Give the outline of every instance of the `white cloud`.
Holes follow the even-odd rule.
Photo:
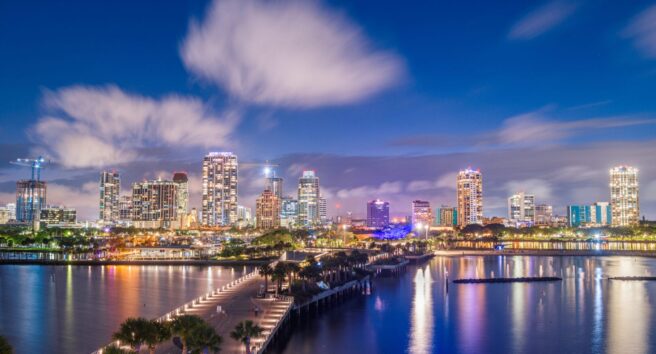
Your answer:
[[[509,39],[526,40],[532,39],[541,35],[552,29],[564,21],[568,17],[573,14],[577,7],[576,4],[560,1],[552,1],[530,13],[524,17],[512,27],[508,35]]]
[[[456,172],[453,172],[442,175],[436,182],[436,187],[456,190],[457,188],[457,177],[458,173]]]
[[[210,6],[204,20],[200,22],[192,21],[187,36],[181,46],[180,52],[186,67],[198,76],[222,87],[233,95],[246,101],[267,104],[302,107],[350,103],[367,97],[396,83],[403,74],[403,66],[400,59],[393,53],[375,50],[358,27],[342,16],[324,8],[314,1],[215,0]]]
[[[44,105],[49,114],[41,118],[33,129],[34,138],[57,162],[69,167],[95,167],[120,164],[134,161],[139,158],[139,149],[160,146],[179,148],[199,146],[204,147],[220,147],[225,145],[238,120],[236,113],[230,113],[223,117],[216,115],[198,99],[173,95],[157,99],[126,93],[115,86],[95,87],[73,86],[45,94]]]
[[[623,32],[624,36],[633,40],[635,46],[648,57],[652,58],[656,58],[656,5],[652,5],[632,19],[632,20]]]
[[[341,199],[356,198],[368,198],[370,199],[379,198],[385,195],[395,194],[401,192],[403,188],[403,184],[397,181],[395,182],[385,182],[376,187],[377,186],[362,186],[354,188],[348,189],[342,189],[336,192],[336,196]]]
[[[407,191],[412,192],[428,190],[432,189],[436,187],[434,181],[422,180],[416,180],[408,183],[407,188],[406,186]]]
[[[583,182],[598,179],[602,171],[598,169],[592,168],[587,166],[579,165],[575,165],[571,166],[567,166],[554,171],[553,176],[554,180],[567,183],[578,182]]]
[[[534,179],[518,180],[513,180],[505,183],[505,189],[508,195],[509,196],[521,192],[535,196],[538,203],[549,203],[553,196],[552,193],[552,186],[547,180],[532,178]]]
[[[87,220],[96,220],[98,217],[98,181],[90,181],[82,184],[80,187],[74,187],[52,183],[47,184],[47,203],[50,205],[63,205],[69,207],[73,207],[77,210],[78,216],[78,220],[82,221]]]

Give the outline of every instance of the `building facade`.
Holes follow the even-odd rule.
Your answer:
[[[367,202],[367,219],[366,223],[367,227],[374,228],[383,228],[388,226],[390,222],[389,213],[389,202],[378,199]]]
[[[281,208],[281,227],[292,228],[298,225],[299,208],[299,204],[297,200],[291,197],[286,197],[282,199]]]
[[[33,223],[38,222],[40,215],[40,211],[45,207],[46,203],[47,185],[45,181],[29,180],[19,180],[16,184],[16,220],[20,222]]]
[[[298,219],[299,224],[303,226],[314,226],[320,223],[320,189],[319,178],[316,176],[314,171],[304,171],[300,179],[299,178],[298,195],[299,212]]]
[[[418,200],[414,200],[412,203],[412,224],[416,226],[417,225],[422,225],[426,227],[432,226],[433,222],[433,215],[431,207],[429,201]]]
[[[612,225],[612,211],[608,202],[598,202],[591,205],[573,205],[567,206],[567,221],[569,227],[599,227]]]
[[[177,216],[177,190],[178,184],[172,181],[158,179],[132,184],[132,221],[134,226],[138,228],[179,228],[179,224]]]
[[[256,220],[257,228],[262,229],[275,229],[280,227],[280,220],[281,210],[280,211],[281,202],[280,201],[273,191],[267,188],[262,193],[257,199],[256,204]]]
[[[535,196],[520,192],[508,198],[508,219],[510,223],[516,226],[520,225],[529,226],[535,224]]]
[[[228,226],[237,222],[238,218],[237,212],[238,202],[238,160],[235,154],[228,152],[211,152],[203,158],[202,177],[202,224],[206,226]]]
[[[610,202],[612,210],[612,226],[629,226],[638,225],[640,216],[639,203],[639,194],[638,169],[630,166],[620,166],[610,169]]]
[[[99,219],[102,223],[111,224],[118,222],[119,218],[119,205],[120,183],[120,176],[118,172],[114,171],[103,171],[101,173],[99,187],[100,191],[99,210]]]
[[[459,172],[457,179],[457,197],[458,201],[457,210],[458,214],[457,219],[459,226],[463,227],[470,224],[483,224],[483,184],[482,173],[478,170],[467,169]]]
[[[76,208],[69,208],[61,206],[57,207],[53,206],[49,206],[40,210],[40,222],[48,226],[57,225],[65,226],[75,224],[77,220],[76,217]]]
[[[119,223],[126,225],[131,224],[132,220],[132,195],[123,195],[119,197]]]
[[[457,216],[458,218],[457,212],[457,208],[453,207],[446,206],[442,206],[435,211],[436,216],[436,225],[444,227],[453,227],[458,225]]]
[[[540,226],[549,226],[553,224],[553,208],[551,205],[543,204],[539,204],[535,206],[535,225]]]
[[[275,177],[268,177],[266,178],[266,182],[265,189],[270,189],[277,198],[281,201],[283,197],[283,178],[273,176]]]

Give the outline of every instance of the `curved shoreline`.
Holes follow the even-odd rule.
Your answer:
[[[61,260],[40,260],[36,259],[32,260],[26,259],[0,259],[0,266],[3,265],[84,265],[93,266],[116,265],[189,265],[210,266],[214,265],[223,266],[258,266],[271,261],[265,260],[146,260],[124,261],[115,260],[111,261],[80,260],[78,261],[73,260],[69,261]]]
[[[509,249],[499,251],[493,250],[471,249],[455,249],[451,250],[440,250],[433,252],[437,256],[455,257],[458,256],[489,256],[493,255],[500,256],[551,256],[555,257],[560,256],[581,256],[585,257],[614,256],[643,257],[656,258],[656,252],[640,251],[621,251],[599,250],[551,250]]]

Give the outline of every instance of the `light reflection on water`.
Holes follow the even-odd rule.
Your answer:
[[[241,275],[243,267],[227,272],[221,272],[222,267],[213,266],[211,271],[205,266],[72,266],[0,265],[0,335],[7,337],[14,347],[16,353],[88,353],[109,342],[111,335],[125,318],[132,316],[156,317],[204,293]]]
[[[533,353],[656,353],[656,311],[651,311],[651,304],[656,301],[656,282],[626,282],[608,279],[607,277],[656,274],[656,259],[636,257],[582,257],[466,256],[462,257],[436,257],[426,266],[408,268],[407,272],[398,278],[375,279],[373,295],[355,299],[321,315],[314,320],[297,327],[286,345],[277,351],[284,354],[301,353],[310,347],[315,354],[350,353]],[[497,277],[520,276],[562,276],[562,282],[544,283],[480,284],[449,284],[448,294],[445,285],[446,270],[450,279],[493,275]],[[432,277],[432,285],[426,288],[426,273]]]

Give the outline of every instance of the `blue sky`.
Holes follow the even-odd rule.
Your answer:
[[[467,2],[415,1],[400,7],[397,1],[247,1],[166,1],[61,2],[7,1],[0,3],[0,144],[0,203],[12,200],[14,181],[26,173],[8,164],[12,158],[43,153],[54,161],[44,177],[50,181],[50,202],[76,206],[85,219],[96,215],[97,175],[102,168],[115,168],[123,173],[124,190],[134,181],[185,169],[192,177],[192,204],[197,203],[201,156],[211,150],[235,151],[242,161],[277,161],[290,194],[302,168],[317,169],[333,215],[349,210],[362,215],[366,199],[389,198],[394,214],[407,214],[412,198],[428,199],[435,204],[455,204],[454,172],[467,166],[481,167],[485,177],[485,215],[505,215],[505,197],[518,190],[536,194],[540,202],[551,203],[561,215],[566,204],[608,200],[608,169],[615,164],[633,164],[640,168],[642,214],[656,218],[656,13],[656,4],[644,1],[471,1]],[[239,202],[250,206],[261,189],[260,172],[243,168]]]

